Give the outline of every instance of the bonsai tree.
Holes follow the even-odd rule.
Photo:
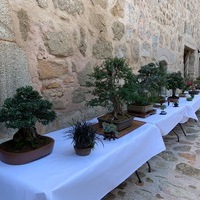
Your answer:
[[[53,105],[47,100],[42,99],[38,92],[33,90],[32,86],[27,86],[23,87],[17,89],[15,94],[13,98],[8,98],[5,100],[1,110],[0,111],[0,122],[5,122],[7,128],[20,129],[13,135],[13,141],[16,149],[21,149],[25,146],[28,146],[33,149],[35,148],[35,144],[40,140],[40,136],[37,132],[35,126],[37,121],[45,125],[54,120],[56,116],[55,112],[51,110]]]
[[[160,114],[162,115],[166,115],[168,113],[164,110],[166,109],[166,104],[165,106],[164,104],[160,106],[161,111]]]
[[[152,62],[148,64],[141,67],[142,68],[138,71],[139,73],[139,75],[138,76],[140,81],[143,88],[148,91],[150,98],[151,101],[155,102],[160,100],[160,97],[162,89],[163,88],[166,86],[167,75],[166,68],[161,62]]]
[[[90,101],[88,101],[87,105],[92,106],[102,106],[108,108],[112,107],[111,118],[116,120],[121,118],[123,116],[128,117],[126,116],[131,117],[125,113],[123,107],[124,104],[128,102],[128,98],[130,97],[129,92],[130,94],[133,90],[129,85],[128,83],[134,76],[130,67],[125,63],[125,59],[121,58],[110,58],[106,60],[105,60],[102,65],[94,67],[94,71],[89,75],[89,81],[86,82],[86,86],[89,88],[92,88],[92,90],[87,91],[94,96]]]
[[[200,89],[200,76],[198,76],[195,81],[196,86],[195,87],[196,89]]]
[[[153,110],[153,103],[161,102],[161,91],[162,87],[164,87],[166,83],[166,70],[165,66],[160,63],[154,62],[152,62],[148,64],[141,67],[136,78],[133,82],[133,86],[130,86],[135,89],[130,94],[130,98],[131,100],[128,106],[128,111],[131,113],[146,113]],[[130,81],[129,85],[131,85],[132,84]]]
[[[166,80],[167,74],[165,66],[160,62],[152,62],[148,64],[141,67],[142,68],[138,71],[139,73],[138,77],[142,80],[141,81],[144,85],[149,91],[155,91],[159,93],[161,92],[162,87],[165,87],[166,85]]]
[[[193,84],[193,80],[188,76],[187,76],[183,78],[184,80],[184,84],[182,90],[183,95],[184,93],[184,92],[189,90],[192,89]]]
[[[103,122],[102,125],[104,133],[104,140],[107,139],[111,140],[110,139],[116,140],[114,139],[118,137],[116,137],[119,132],[117,130],[117,126],[115,124]]]
[[[184,78],[182,76],[180,71],[176,72],[173,72],[168,74],[167,77],[167,85],[166,87],[169,91],[171,88],[172,92],[172,96],[169,98],[176,98],[174,99],[179,98],[176,95],[176,89],[183,89],[184,85]]]
[[[73,121],[73,123],[72,127],[69,132],[70,132],[67,137],[72,139],[72,142],[74,146],[75,152],[79,155],[88,155],[95,146],[97,138],[98,139],[100,139],[96,136],[95,132],[96,133],[91,124],[85,121],[79,122],[81,121]],[[82,150],[84,151],[81,151]]]

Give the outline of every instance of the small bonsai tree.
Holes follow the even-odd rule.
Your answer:
[[[92,88],[93,89],[88,92],[94,96],[94,98],[89,101],[88,101],[87,105],[92,106],[103,106],[109,109],[111,105],[113,109],[111,113],[114,119],[120,118],[118,117],[124,115],[122,116],[128,115],[124,112],[123,107],[123,105],[128,102],[129,95],[133,90],[134,89],[130,87],[128,83],[134,76],[132,72],[131,68],[129,68],[125,62],[125,59],[121,58],[110,58],[106,60],[105,60],[101,66],[98,66],[94,67],[94,72],[89,75],[89,81],[86,82],[86,86],[90,88]]]
[[[19,148],[21,148],[25,145],[30,144],[28,145],[34,146],[34,143],[39,139],[39,135],[36,130],[35,126],[37,121],[45,125],[54,120],[56,116],[55,112],[51,110],[53,105],[47,100],[42,99],[38,92],[33,90],[32,86],[27,86],[23,87],[17,89],[15,94],[13,98],[8,98],[5,100],[1,110],[0,111],[0,122],[5,122],[7,128],[20,129],[14,134],[13,139]]]
[[[189,90],[192,89],[193,85],[193,80],[188,76],[187,76],[183,78],[184,80],[184,84],[182,90],[183,95],[184,93],[184,92]]]
[[[103,122],[102,125],[104,133],[104,140],[107,139],[111,140],[112,139],[114,140],[118,137],[116,137],[119,132],[118,133],[117,126],[115,124]]]
[[[166,87],[169,91],[170,89],[172,90],[172,94],[171,98],[179,98],[176,95],[176,89],[183,89],[184,85],[184,78],[182,76],[180,71],[176,72],[173,72],[168,74],[167,77],[167,85]]]

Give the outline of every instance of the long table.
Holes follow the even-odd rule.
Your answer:
[[[168,106],[168,103],[165,103],[166,107],[165,111],[168,113],[165,115],[160,115],[161,109],[159,108],[155,108],[157,113],[146,118],[135,117],[134,119],[140,121],[147,122],[145,123],[150,123],[156,125],[160,130],[163,137],[171,132],[177,124],[187,122],[188,119],[191,118],[195,120],[199,120],[198,119],[195,113],[200,107],[200,95],[195,95],[193,101],[187,101],[186,98],[180,98],[179,101],[179,107],[174,107],[172,102]]]
[[[154,156],[165,150],[165,146],[159,129],[155,125],[147,123],[126,135],[118,139],[110,141],[103,139],[104,147],[99,143],[91,153],[89,156],[80,157],[75,154],[70,140],[67,140],[64,136],[69,129],[64,129],[47,134],[55,139],[55,145],[52,154],[48,156],[25,165],[10,165],[0,162],[0,199],[3,200],[82,200],[99,200],[127,178],[141,166]]]

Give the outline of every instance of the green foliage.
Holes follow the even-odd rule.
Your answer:
[[[161,90],[161,88],[165,86],[166,85],[166,81],[167,75],[166,68],[160,63],[152,63],[154,62],[150,63],[141,67],[142,68],[138,71],[139,73],[138,77],[140,81],[140,82],[145,89],[152,93],[152,92],[156,92],[160,94]]]
[[[41,97],[38,92],[33,90],[34,89],[30,86],[25,86],[27,87],[22,87],[17,89],[15,94],[13,98],[8,98],[5,100],[1,110],[0,111],[0,122],[5,122],[7,127],[10,128],[19,128],[17,129],[25,128],[29,128],[34,127],[37,121],[43,124],[43,125],[47,125],[48,123],[53,121],[56,117],[56,116],[55,112],[51,110],[52,108],[52,104],[47,100],[42,99],[42,95]]]
[[[198,76],[195,81],[196,84],[200,85],[200,76]]]
[[[180,71],[176,72],[173,72],[168,74],[167,77],[167,86],[166,86],[168,90],[170,89],[174,90],[179,89],[183,89],[184,85],[184,78],[182,76]]]
[[[166,70],[164,66],[160,63],[153,63],[153,62],[146,65],[142,66],[135,80],[133,79],[132,78],[133,82],[128,84],[132,84],[131,88],[134,88],[134,92],[130,94],[131,103],[137,105],[147,105],[155,102],[159,102],[160,98],[159,97],[161,93],[161,89],[166,85]]]
[[[116,134],[118,134],[117,127],[115,124],[111,123],[109,123],[103,122],[102,125],[104,132],[108,133],[113,132]]]
[[[164,111],[166,108],[166,104],[165,106],[164,104],[160,106],[160,109]]]
[[[194,83],[192,79],[193,78],[191,78],[188,76],[187,76],[183,78],[184,80],[184,84],[182,89],[182,93],[184,93],[184,92],[189,90],[193,88]]]
[[[75,148],[81,149],[90,148],[94,148],[94,147],[96,143],[96,139],[99,139],[96,136],[95,131],[88,122],[84,121],[83,122],[77,121],[73,121],[73,124],[71,129],[70,130],[70,134],[69,132],[68,137],[72,139],[72,143],[73,143]]]
[[[86,82],[86,86],[92,89],[88,92],[94,96],[94,98],[90,100],[87,104],[87,105],[94,106],[103,106],[107,108],[111,106],[113,107],[113,112],[114,116],[118,115],[119,114],[123,114],[123,103],[127,103],[129,95],[128,95],[132,90],[127,83],[133,78],[133,74],[131,68],[129,68],[125,62],[125,59],[121,58],[110,58],[106,60],[105,60],[101,66],[98,66],[94,67],[94,72],[89,75],[89,81]]]

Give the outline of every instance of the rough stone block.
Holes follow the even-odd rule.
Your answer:
[[[72,45],[72,38],[70,38],[69,34],[63,31],[61,32],[47,32],[45,36],[45,44],[48,48],[50,54],[57,56],[64,57],[72,56],[74,52]]]
[[[55,8],[59,8],[60,10],[64,11],[69,14],[74,15],[79,14],[83,14],[85,9],[82,0],[53,0],[53,1]]]
[[[43,8],[47,8],[48,6],[48,0],[36,0],[38,4],[39,7]]]
[[[118,16],[122,18],[124,17],[124,10],[123,6],[122,1],[118,0],[112,9],[111,12],[113,16]]]
[[[60,63],[59,63],[52,61],[45,61],[39,60],[38,64],[39,72],[38,70],[39,76],[39,77],[41,80],[46,79],[50,79],[57,78],[63,75],[68,73],[68,67]]]
[[[91,0],[94,6],[95,5],[100,5],[102,8],[106,9],[108,5],[108,1],[106,0]]]
[[[89,75],[92,71],[92,67],[90,63],[88,63],[85,67],[78,75],[78,79],[79,83],[81,86],[85,86],[86,82],[88,79],[88,73]]]
[[[99,31],[97,32],[107,32],[106,23],[104,16],[100,14],[93,12],[91,12],[89,17],[89,21],[92,26],[96,29]]]
[[[81,103],[85,101],[86,99],[86,94],[84,90],[81,88],[79,88],[73,92],[72,101],[74,103]]]
[[[26,41],[28,36],[28,32],[30,31],[30,27],[29,20],[27,13],[25,10],[22,9],[18,11],[17,15],[19,19],[20,32],[21,32],[23,40]]]
[[[114,38],[112,39],[116,40],[120,40],[123,36],[125,31],[125,27],[124,24],[118,21],[114,22],[112,26],[112,30],[114,35]]]
[[[112,48],[112,43],[108,41],[103,40],[105,41],[103,41],[98,39],[96,43],[93,47],[93,56],[98,59],[103,59],[108,58],[112,56],[113,46]]]
[[[23,50],[14,43],[6,42],[0,42],[0,105],[2,105],[3,101],[4,100],[8,97],[12,97],[15,93],[17,88],[27,85],[32,85],[29,72],[28,67],[28,63],[27,59],[26,54]]]
[[[10,8],[9,4],[7,0],[1,0],[0,3],[0,39],[9,40],[13,40],[14,38],[13,28],[12,19],[10,15]]]

